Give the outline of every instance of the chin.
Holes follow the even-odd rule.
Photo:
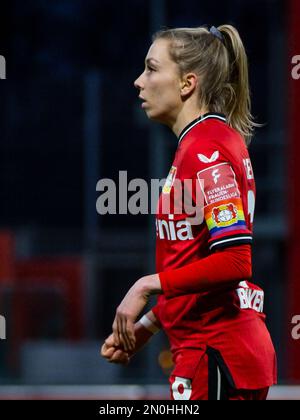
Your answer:
[[[167,124],[166,118],[162,114],[158,114],[152,113],[149,111],[147,113],[148,120],[149,118],[152,121],[163,124]]]

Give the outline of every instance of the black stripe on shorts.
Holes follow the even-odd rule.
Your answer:
[[[231,375],[219,351],[210,347],[207,348],[208,362],[208,400],[214,400],[212,401],[221,400],[228,400],[228,388],[235,388],[235,385]]]

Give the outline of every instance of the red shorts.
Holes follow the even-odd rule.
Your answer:
[[[212,349],[208,349],[204,356],[201,359],[196,369],[192,378],[187,378],[174,375],[171,375],[170,380],[171,399],[174,400],[266,400],[269,392],[269,388],[253,390],[235,389],[234,384],[228,369],[216,351]]]

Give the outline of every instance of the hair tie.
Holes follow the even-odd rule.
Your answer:
[[[221,32],[214,26],[212,26],[209,31],[210,31],[211,34],[216,37],[225,45],[224,42],[224,38]]]

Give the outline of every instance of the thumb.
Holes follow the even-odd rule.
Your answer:
[[[111,353],[110,349],[114,351],[115,348],[113,335],[110,335],[104,342],[101,348],[100,353],[101,355],[105,357],[106,355]]]
[[[106,344],[104,344],[101,349],[100,353],[102,357],[109,359],[110,359],[115,352],[116,351],[114,347],[109,347],[109,348],[104,345]]]
[[[116,347],[115,338],[114,340],[114,336],[112,333],[105,341],[105,345],[108,347]]]

